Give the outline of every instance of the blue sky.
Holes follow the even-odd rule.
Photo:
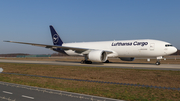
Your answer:
[[[70,42],[102,41],[138,39],[155,39],[169,42],[175,46],[180,49],[180,12],[180,0],[2,0],[0,3],[0,47],[0,54],[13,53],[45,54],[55,53],[48,49],[33,46],[10,43],[5,43],[1,41],[8,40],[17,41],[38,43],[45,44],[52,44],[52,41],[49,28],[49,25],[53,25],[54,27],[61,37],[61,38],[65,43]]]

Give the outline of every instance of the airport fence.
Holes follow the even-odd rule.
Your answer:
[[[91,80],[76,79],[70,78],[64,78],[56,77],[44,76],[36,75],[22,74],[15,73],[1,72],[4,74],[10,74],[17,75],[28,76],[37,77],[50,78],[55,79],[70,80],[75,81],[90,82],[98,83],[113,84],[119,85],[132,86],[141,87],[152,88],[165,89],[172,90],[176,90],[180,91],[180,88],[178,88],[172,87],[174,88],[170,87],[164,87],[158,86],[146,85],[134,84],[126,83],[112,82],[101,81]]]

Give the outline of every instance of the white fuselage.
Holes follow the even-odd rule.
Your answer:
[[[155,57],[169,55],[177,51],[177,49],[169,43],[167,42],[156,40],[146,39],[142,39],[144,40],[128,40],[110,41],[106,41],[94,42],[90,42],[72,43],[64,43],[63,46],[74,47],[84,48],[91,49],[102,50],[111,51],[114,53],[108,54],[108,57]],[[83,55],[81,54],[75,53],[74,51],[70,50],[66,51],[65,52],[69,55]]]

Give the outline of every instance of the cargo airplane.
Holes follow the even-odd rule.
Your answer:
[[[148,58],[155,57],[157,60],[156,65],[160,65],[160,59],[163,59],[163,56],[169,55],[176,52],[177,50],[174,46],[167,42],[156,40],[149,39],[133,40],[127,40],[109,41],[89,42],[68,43],[63,43],[63,42],[58,34],[55,30],[52,25],[49,25],[52,37],[53,43],[55,45],[50,45],[31,43],[22,42],[8,41],[3,41],[6,42],[17,43],[22,44],[26,44],[30,45],[43,47],[51,49],[57,52],[63,53],[69,55],[79,55],[84,56],[84,60],[81,61],[81,63],[103,62],[109,62],[108,59],[110,57],[115,57],[119,58],[124,61],[133,61],[135,58],[140,57],[144,57]]]

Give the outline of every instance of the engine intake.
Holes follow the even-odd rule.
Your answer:
[[[107,59],[107,53],[104,51],[98,50],[95,50],[91,51],[88,55],[88,59],[95,62],[105,62]]]

